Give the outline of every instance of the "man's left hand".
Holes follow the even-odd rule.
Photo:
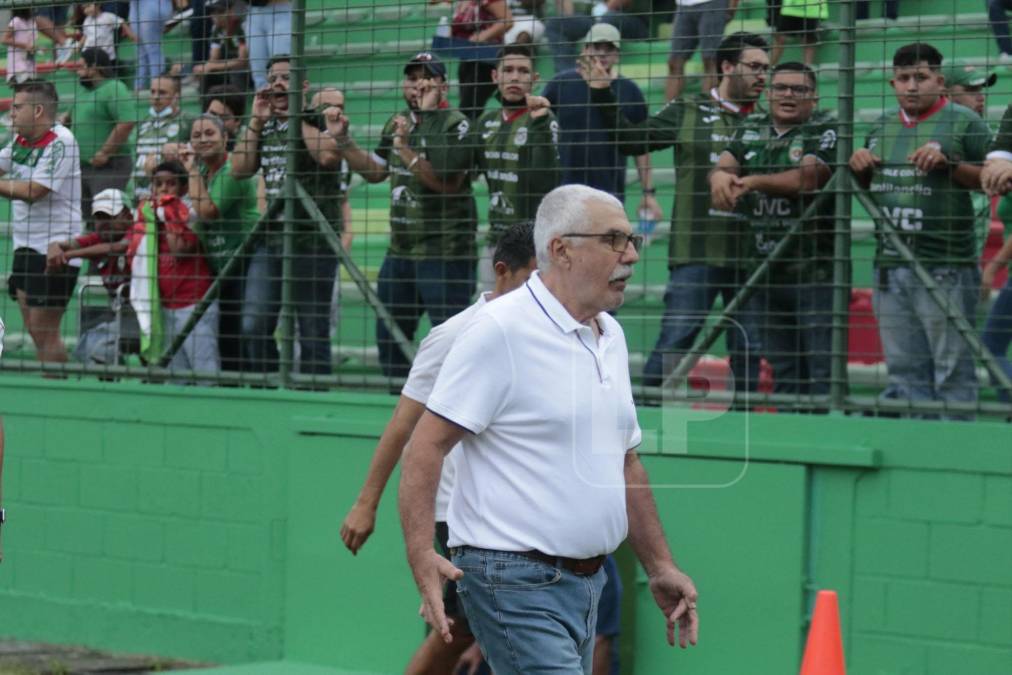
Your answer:
[[[410,123],[406,117],[399,115],[394,118],[393,135],[393,142],[395,147],[399,147],[406,146],[410,127]]]
[[[90,165],[96,168],[100,168],[106,166],[109,161],[109,156],[102,150],[98,150],[93,156],[90,161]]]
[[[645,210],[649,212],[652,220],[659,221],[663,217],[663,213],[654,195],[648,194],[644,194],[639,204],[637,211],[638,212]]]
[[[542,117],[548,114],[551,108],[551,102],[546,97],[530,94],[526,94],[526,105],[530,112],[530,117],[534,119]]]
[[[419,110],[424,111],[434,111],[438,109],[441,97],[441,83],[436,81],[431,78],[426,78],[421,81],[418,86],[418,92]]]
[[[936,142],[929,142],[920,147],[916,150],[908,157],[908,161],[921,171],[926,173],[943,168],[948,165],[948,159]]]
[[[694,646],[698,641],[699,620],[696,608],[698,593],[691,579],[675,566],[671,565],[662,569],[650,577],[649,585],[656,602],[666,618],[668,644],[675,646],[675,627],[678,626],[678,640],[681,647],[685,648],[690,644]]]

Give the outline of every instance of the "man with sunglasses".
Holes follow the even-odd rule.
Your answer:
[[[773,70],[767,96],[770,112],[750,117],[737,131],[732,142],[721,154],[710,178],[713,205],[720,210],[737,212],[751,230],[751,253],[756,264],[771,253],[799,220],[817,192],[831,177],[837,138],[835,128],[817,114],[816,75],[809,66],[795,62],[778,64]],[[775,393],[807,395],[829,395],[831,371],[833,272],[833,201],[824,199],[816,217],[806,219],[786,250],[770,268],[751,305],[761,318],[760,340],[762,352],[774,370]]]
[[[643,384],[659,387],[686,351],[690,349],[718,295],[728,304],[746,278],[746,255],[743,246],[743,224],[730,213],[711,208],[707,175],[742,120],[753,111],[765,85],[769,66],[766,40],[755,34],[740,32],[725,37],[717,50],[718,86],[697,96],[676,99],[645,121],[637,124],[620,114],[608,86],[609,73],[597,69],[591,79],[592,101],[606,119],[606,127],[612,130],[612,138],[624,155],[639,155],[673,146],[676,171],[676,190],[668,257],[670,277],[664,298],[665,308],[660,335],[643,370]],[[726,338],[736,392],[755,391],[760,368],[756,339],[747,317],[739,316],[739,325],[728,330]]]
[[[496,675],[552,672],[591,675],[594,643],[594,626],[606,575],[602,564],[627,536],[648,577],[649,586],[666,619],[668,643],[674,645],[676,628],[683,648],[698,641],[697,592],[690,578],[676,566],[663,534],[646,473],[635,451],[641,440],[629,378],[627,345],[621,326],[609,313],[621,305],[642,238],[633,234],[621,201],[609,194],[583,185],[564,185],[547,194],[536,212],[534,238],[538,269],[523,286],[486,306],[456,339],[445,360],[403,456],[399,505],[409,563],[423,599],[422,614],[447,643],[453,640],[441,593],[443,578],[455,580],[468,623]],[[456,480],[447,513],[452,563],[433,551],[435,497],[445,455],[459,442],[455,460]]]

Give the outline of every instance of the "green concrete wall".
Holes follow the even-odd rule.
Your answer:
[[[357,489],[394,399],[386,396],[344,393],[321,394],[75,382],[4,376],[0,404],[9,440],[3,499],[11,515],[4,531],[5,562],[0,567],[0,634],[229,663],[285,659],[375,673],[399,673],[422,633],[414,590],[403,556],[392,491],[381,505],[375,536],[356,558],[342,549],[337,528]],[[849,670],[853,675],[1008,675],[1012,661],[1012,450],[1007,425],[923,423],[855,418],[725,414],[643,409],[644,452],[672,548],[701,589],[702,644],[689,652],[673,651],[664,644],[663,623],[641,576],[629,575],[624,639],[627,673],[796,673],[814,589],[839,590]]]

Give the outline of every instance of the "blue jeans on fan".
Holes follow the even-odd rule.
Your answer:
[[[457,592],[468,619],[469,625],[495,675],[525,675],[529,673],[552,673],[556,675],[591,675],[599,601],[606,582],[606,574],[603,567],[591,576],[580,576],[545,562],[533,560],[516,553],[466,547],[452,550],[452,563],[465,573],[457,583]]]
[[[981,338],[982,343],[989,350],[1008,377],[1012,380],[1012,364],[1008,356],[1008,349],[1012,339],[1012,276],[1002,288],[990,311]],[[998,392],[998,399],[1006,403],[1012,400],[1012,393],[999,387]]]
[[[165,61],[161,46],[163,26],[173,16],[173,6],[171,0],[131,0],[130,11],[130,23],[137,36],[137,64],[135,82],[135,90],[148,88],[151,78],[161,75],[165,69]]]
[[[730,302],[747,279],[746,270],[700,264],[679,266],[671,270],[664,297],[665,309],[657,342],[644,367],[642,383],[646,386],[660,386],[668,375],[673,371],[681,357],[690,350],[712,309],[717,296],[721,296],[725,305]],[[736,318],[737,325],[732,325],[725,334],[735,392],[755,391],[758,384],[760,366],[759,335],[754,308],[755,302],[751,300]]]
[[[423,312],[428,313],[431,324],[436,326],[469,306],[475,290],[475,261],[471,259],[412,259],[388,255],[383,261],[379,274],[377,292],[380,300],[386,307],[408,340],[412,340]],[[376,320],[376,335],[380,364],[384,375],[388,377],[406,377],[411,365],[382,320]]]
[[[1012,9],[1012,0],[987,0],[987,5],[989,21],[1000,51],[1006,54],[1012,54],[1012,38],[1010,38],[1009,22],[1008,20],[1007,11]]]
[[[888,399],[973,403],[977,401],[978,385],[973,357],[969,346],[933,299],[910,267],[876,268],[877,281],[873,299],[874,312],[878,323],[888,374],[888,386],[882,397]],[[972,327],[975,323],[975,313],[980,284],[979,273],[975,267],[937,267],[928,269],[951,308],[962,313]],[[944,419],[965,420],[973,416],[963,413],[944,414]]]
[[[256,90],[259,90],[267,86],[267,69],[269,60],[275,55],[291,53],[291,32],[292,10],[289,2],[267,4],[266,6],[248,6],[244,28],[249,52],[249,64]]]
[[[300,359],[299,374],[329,375],[332,371],[330,320],[330,310],[333,288],[338,266],[337,256],[327,247],[311,251],[298,251],[293,262],[292,297],[299,338]],[[244,300],[241,316],[241,331],[243,342],[244,365],[249,373],[269,373],[278,371],[279,355],[274,333],[277,327],[282,299],[282,255],[279,249],[266,244],[260,244],[252,254],[247,273]]]

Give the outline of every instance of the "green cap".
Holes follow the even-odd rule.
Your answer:
[[[952,65],[944,68],[943,71],[946,86],[953,86],[957,85],[969,87],[990,87],[995,84],[997,77],[996,73],[984,71],[972,65]]]

